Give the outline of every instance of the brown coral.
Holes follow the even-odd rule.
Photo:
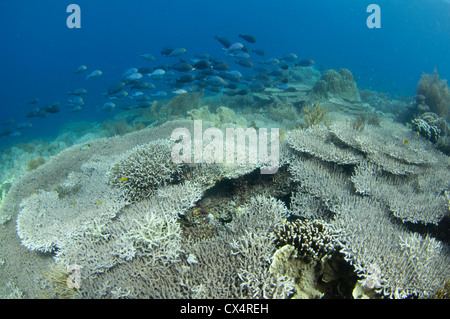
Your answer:
[[[307,127],[313,126],[316,125],[322,121],[327,113],[327,109],[321,106],[320,103],[314,103],[314,106],[306,107],[303,110],[305,114],[304,119],[306,123]]]
[[[448,120],[450,115],[450,91],[447,84],[446,80],[440,78],[436,68],[435,67],[433,75],[424,73],[421,78],[417,86],[416,96],[423,95],[425,98],[426,105],[430,108],[430,111]]]
[[[179,117],[181,116],[185,116],[188,111],[198,108],[199,104],[204,92],[203,89],[198,92],[194,92],[177,95],[172,98],[168,103],[161,107],[159,111],[156,111],[157,104],[155,103],[151,105],[153,115],[156,119],[160,121]]]
[[[312,90],[313,95],[327,98],[332,97],[340,97],[346,100],[353,101],[361,101],[358,89],[354,80],[352,73],[347,69],[341,69],[337,71],[332,69],[324,71],[320,80],[316,82]]]
[[[45,159],[41,156],[39,156],[29,161],[27,165],[27,170],[30,171],[34,170],[40,166],[45,163]]]

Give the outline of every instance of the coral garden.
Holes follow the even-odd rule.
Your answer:
[[[292,90],[273,89],[244,96],[207,95],[203,92],[183,95],[142,108],[117,114],[116,120],[91,127],[83,123],[69,127],[55,141],[16,146],[2,153],[0,229],[0,297],[7,298],[446,298],[450,276],[450,258],[449,254],[450,156],[443,140],[448,134],[448,96],[448,87],[437,76],[423,76],[419,83],[416,104],[392,99],[375,92],[358,91],[350,70],[327,70],[321,75],[300,69],[291,71]],[[260,174],[263,161],[239,163],[221,162],[173,163],[171,153],[174,142],[170,135],[175,129],[184,128],[194,136],[194,120],[202,120],[203,132],[210,128],[280,128],[278,168],[274,174]],[[406,115],[398,113],[398,104],[417,115],[407,123],[397,121]],[[67,286],[74,264],[81,278]],[[231,144],[238,149],[247,145]]]

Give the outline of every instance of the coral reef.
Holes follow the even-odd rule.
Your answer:
[[[430,112],[430,107],[424,103],[426,98],[424,95],[420,94],[414,96],[414,106],[417,110],[419,113]]]
[[[333,143],[328,129],[324,126],[317,126],[310,127],[300,130],[293,130],[286,133],[286,140],[290,147],[298,152],[312,155],[329,162],[336,162],[342,164],[358,163],[361,159],[360,154],[351,149],[340,147]]]
[[[106,182],[106,175],[109,165],[99,161],[86,162],[81,168],[82,172],[69,174],[67,180],[59,186],[59,194],[56,190],[48,191],[40,190],[36,191],[30,196],[22,201],[21,208],[17,218],[17,232],[23,243],[27,248],[44,252],[50,252],[59,247],[59,243],[79,229],[83,225],[98,218],[113,218],[127,203],[120,191],[109,187]]]
[[[160,103],[154,101],[151,107],[152,113],[155,119],[161,122],[173,119],[179,117],[184,117],[188,111],[198,108],[202,97],[205,90],[201,90],[198,92],[194,92],[177,95],[165,104],[161,106],[159,110],[156,109]]]
[[[447,157],[435,150],[430,142],[411,133],[407,128],[394,123],[385,124],[380,127],[368,126],[362,131],[356,130],[344,122],[334,122],[327,128],[323,127],[316,136],[324,141],[314,143],[298,134],[288,133],[288,144],[297,155],[290,161],[289,168],[293,179],[299,186],[292,198],[293,207],[303,207],[311,202],[322,207],[315,212],[308,211],[305,216],[327,219],[338,232],[342,232],[339,241],[346,259],[354,266],[358,275],[369,280],[364,282],[366,286],[371,286],[383,296],[402,298],[414,296],[429,297],[443,284],[442,280],[447,276],[450,270],[445,245],[435,238],[408,231],[408,223],[439,224],[448,213],[448,208],[444,194],[449,187],[449,161]],[[334,156],[345,151],[363,155],[351,163],[338,163],[341,156]],[[374,265],[380,268],[380,272],[373,272]],[[381,278],[373,278],[378,274]],[[423,269],[430,267],[428,272]],[[354,167],[349,170],[349,164]],[[408,247],[414,247],[411,251]]]
[[[286,298],[292,293],[293,285],[292,280],[284,276],[274,274],[269,271],[270,257],[274,249],[272,229],[286,216],[287,210],[284,204],[274,199],[261,197],[253,198],[240,208],[240,212],[217,236],[194,242],[180,242],[180,229],[175,224],[178,209],[158,209],[162,201],[154,196],[151,203],[147,200],[130,205],[114,224],[110,224],[111,237],[94,245],[82,237],[73,241],[74,247],[65,247],[66,253],[56,258],[60,262],[68,262],[76,256],[82,257],[83,275],[90,280],[84,280],[81,290],[84,296],[94,298],[115,298],[120,297],[141,298]],[[111,259],[111,253],[116,260],[114,264],[121,266],[115,267],[110,264],[100,270],[96,264],[101,261],[99,257]],[[136,248],[131,254],[119,256],[126,244]],[[171,227],[159,227],[161,222]],[[88,245],[90,251],[85,251],[84,245]],[[122,240],[120,246],[116,245],[117,240]],[[91,258],[84,259],[85,254],[89,254]],[[131,240],[123,241],[124,235]],[[119,291],[126,292],[125,295],[116,293]],[[137,217],[140,222],[133,222]]]
[[[319,71],[314,68],[304,67],[294,67],[289,69],[289,77],[293,80],[290,82],[295,82],[293,83],[299,82],[304,85],[313,86],[320,79],[321,75]]]
[[[428,111],[435,113],[439,116],[449,120],[450,112],[450,91],[447,84],[446,80],[442,80],[439,75],[435,67],[433,75],[423,73],[417,85],[416,94],[419,97],[417,106],[419,111],[421,110]],[[428,108],[424,107],[425,104]]]
[[[320,103],[314,103],[314,107],[310,106],[303,108],[303,112],[305,113],[304,120],[306,122],[306,126],[308,127],[316,125],[323,121],[325,116],[327,113],[327,109],[321,106]]]
[[[296,250],[296,258],[301,258],[307,263],[316,262],[325,263],[337,249],[338,245],[336,241],[337,235],[331,230],[324,223],[317,220],[310,221],[297,219],[293,222],[287,222],[275,229],[275,233],[276,237],[275,242],[277,246],[292,245]]]
[[[431,141],[431,142],[435,143],[439,140],[441,132],[440,128],[435,125],[429,123],[426,119],[419,118],[412,120],[412,129]]]
[[[227,125],[233,124],[243,128],[248,126],[247,122],[245,118],[237,115],[235,111],[227,107],[218,107],[215,113],[212,113],[207,105],[196,109],[188,111],[187,115],[194,120],[199,120],[206,121],[214,123],[215,127],[221,128]]]
[[[313,95],[324,98],[335,97],[339,97],[349,101],[360,102],[361,100],[356,84],[354,81],[352,73],[347,69],[341,69],[337,71],[335,70],[330,70],[324,71],[320,79],[315,84],[312,90]]]
[[[52,268],[46,271],[44,275],[47,281],[46,286],[44,289],[45,293],[41,298],[64,299],[77,299],[82,297],[79,290],[81,283],[77,282],[73,282],[73,272],[69,271],[71,267],[63,267],[62,265],[55,263]]]
[[[439,149],[446,154],[450,154],[450,126],[448,122],[443,118],[434,113],[428,112],[422,114],[416,118],[411,121],[412,129],[420,134],[432,142],[436,144]]]
[[[41,156],[39,156],[34,159],[33,159],[28,162],[27,169],[30,171],[35,169],[41,165],[45,163],[45,159]]]
[[[335,116],[324,125],[317,123],[302,129],[285,130],[281,136],[279,169],[275,175],[259,175],[260,162],[238,165],[226,163],[173,164],[170,152],[174,142],[169,139],[174,129],[185,128],[193,135],[193,120],[166,121],[161,125],[108,138],[91,139],[92,135],[79,139],[80,143],[66,149],[5,187],[0,214],[2,218],[0,284],[2,296],[12,294],[36,299],[51,284],[45,275],[56,266],[80,265],[83,279],[77,292],[81,298],[302,298],[351,297],[354,289],[354,297],[426,298],[441,295],[450,274],[448,246],[435,231],[449,215],[450,159],[435,148],[435,144],[404,126],[384,119],[371,126],[366,115],[360,117],[361,125],[354,125],[346,115]],[[295,106],[291,103],[277,113],[278,97],[267,104],[266,110],[271,108],[271,119],[218,105],[211,113],[207,107],[187,111],[190,117],[203,120],[204,129],[244,126],[271,127]],[[351,115],[366,114],[367,109],[358,104],[351,111]],[[54,284],[61,283],[67,274],[61,271]],[[52,297],[66,297],[64,293],[48,290]],[[32,156],[22,155],[24,169]],[[235,146],[245,150],[245,142]]]
[[[137,146],[132,149],[121,156],[119,160],[113,164],[109,174],[109,182],[114,186],[124,191],[126,198],[132,201],[140,200],[149,196],[160,186],[167,184],[173,181],[181,171],[181,165],[173,162],[171,155],[171,150],[174,143],[167,140],[157,140],[144,145]]]

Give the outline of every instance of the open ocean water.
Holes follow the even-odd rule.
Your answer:
[[[268,57],[279,57],[292,52],[300,58],[312,58],[319,70],[346,68],[352,71],[359,89],[368,89],[397,96],[413,96],[421,73],[432,73],[435,66],[443,79],[447,78],[450,71],[448,60],[450,31],[449,2],[439,0],[387,1],[377,2],[381,9],[381,28],[369,29],[366,24],[368,1],[234,1],[146,1],[142,0],[124,1],[78,1],[81,11],[81,28],[68,29],[66,21],[70,13],[65,13],[70,1],[5,1],[0,4],[1,48],[0,54],[2,69],[0,97],[3,120],[24,121],[26,115],[36,106],[56,102],[61,102],[61,113],[42,119],[32,119],[33,128],[21,131],[22,137],[1,137],[0,144],[7,145],[39,136],[55,135],[64,123],[70,120],[99,120],[109,116],[95,111],[96,106],[104,104],[103,92],[130,67],[173,63],[175,59],[168,59],[160,54],[162,48],[168,46],[187,48],[191,56],[198,53],[207,53],[219,59],[224,57],[222,45],[214,39],[215,35],[227,38],[233,42],[239,41],[238,34],[252,34],[258,41],[248,47],[266,50]],[[82,112],[75,114],[63,110],[68,98],[66,92],[81,87],[88,91]],[[72,73],[80,65],[88,66],[87,72],[99,69],[104,73],[101,78],[85,81],[86,74],[81,75]],[[147,63],[138,56],[147,53],[154,55],[157,60]],[[26,104],[34,98],[39,98],[39,105]],[[252,58],[258,60],[258,56],[253,53]]]

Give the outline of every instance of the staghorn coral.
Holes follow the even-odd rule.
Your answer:
[[[356,167],[351,178],[357,193],[370,196],[386,203],[393,214],[402,220],[414,223],[425,223],[438,224],[448,212],[447,202],[443,192],[450,187],[450,172],[442,167],[436,167],[432,169],[425,169],[420,175],[404,176],[394,176],[385,174],[377,165],[370,162],[363,162]]]
[[[299,183],[300,191],[306,192],[322,200],[325,207],[332,208],[335,203],[352,193],[355,186],[357,193],[372,196],[388,204],[394,215],[405,221],[437,224],[445,215],[447,210],[442,192],[450,187],[447,181],[449,178],[448,161],[446,157],[432,149],[430,143],[415,136],[405,128],[395,130],[396,126],[380,128],[373,126],[368,126],[366,130],[360,132],[340,123],[334,123],[328,128],[311,128],[304,130],[287,132],[287,138],[288,144],[295,152],[296,157],[290,161],[289,170],[292,175],[292,180]],[[357,165],[354,174],[351,178],[353,185],[348,185],[348,180],[340,165]],[[399,138],[400,133],[411,137],[409,144],[405,145]],[[377,167],[377,174],[370,169],[373,165]],[[311,156],[305,158],[304,154]]]
[[[430,142],[415,135],[405,127],[394,123],[385,123],[380,127],[370,125],[361,131],[354,130],[347,122],[337,121],[308,139],[308,133],[287,133],[291,138],[288,144],[292,152],[288,169],[297,188],[291,197],[292,213],[303,218],[326,219],[340,236],[338,240],[347,261],[353,265],[365,288],[378,291],[382,296],[395,298],[418,297],[430,297],[443,285],[442,278],[447,278],[449,273],[448,250],[445,245],[431,236],[421,235],[408,229],[412,223],[439,224],[448,213],[448,201],[445,196],[449,188],[450,173],[448,157],[437,151]],[[363,156],[351,163],[340,162],[339,157],[334,156],[336,148],[349,150]],[[315,284],[304,287],[306,296],[320,296]],[[302,212],[303,207],[310,205],[306,210]]]
[[[112,218],[128,203],[123,199],[121,191],[108,187],[105,177],[109,164],[98,161],[86,162],[82,167],[82,172],[76,177],[84,184],[76,192],[72,192],[61,197],[56,191],[37,191],[21,202],[21,209],[18,215],[16,225],[17,233],[21,240],[23,245],[29,249],[44,252],[50,252],[59,246],[59,243],[82,227],[89,221],[97,217]],[[74,179],[72,174],[69,179]]]
[[[14,282],[27,298],[38,298],[41,293],[38,280],[52,259],[53,254],[43,254],[25,247],[17,233],[17,219],[21,210],[25,209],[29,212],[22,216],[21,228],[31,242],[37,243],[39,247],[45,247],[46,242],[50,243],[47,248],[58,247],[57,253],[65,251],[67,259],[59,259],[64,266],[79,260],[83,267],[87,276],[92,271],[96,273],[105,271],[125,259],[109,252],[116,251],[124,257],[133,255],[126,240],[122,240],[121,236],[125,232],[122,228],[117,236],[114,232],[112,217],[120,210],[119,205],[127,205],[120,190],[108,186],[106,176],[112,165],[117,159],[117,155],[125,153],[135,146],[142,145],[160,139],[168,139],[175,128],[184,127],[192,131],[193,121],[177,120],[147,129],[111,138],[102,138],[94,140],[83,139],[83,144],[74,145],[49,158],[44,164],[15,180],[3,200],[0,210],[0,220],[3,224],[0,234],[2,259],[6,261],[0,268],[0,286],[6,285],[11,279],[12,274],[17,278]],[[199,181],[208,181],[213,179],[199,169],[194,174]],[[45,195],[53,194],[50,201],[37,201],[38,197],[43,200]],[[40,217],[32,205],[38,205],[39,212],[46,212]],[[91,146],[87,149],[79,149],[87,141]],[[31,206],[20,207],[19,203],[25,204],[29,198]],[[104,248],[105,243],[117,248]],[[16,267],[17,264],[26,264],[28,267]],[[22,167],[26,167],[26,161],[21,161]],[[94,253],[99,250],[106,254]],[[69,247],[73,253],[67,253]],[[40,224],[43,227],[33,227]]]
[[[421,95],[425,98],[422,104],[426,104],[429,108],[429,111],[435,113],[439,116],[444,118],[448,120],[450,119],[450,91],[447,84],[446,80],[442,80],[439,75],[435,67],[433,74],[422,74],[421,78],[418,83],[416,91],[416,95]]]
[[[186,210],[190,208],[201,198],[202,190],[199,185],[189,181],[176,185],[169,185],[162,187],[154,194],[147,198],[124,207],[116,219],[95,219],[90,222],[86,223],[85,227],[77,229],[71,236],[62,240],[56,253],[55,260],[62,265],[68,265],[75,262],[83,267],[83,273],[85,277],[95,276],[106,271],[119,264],[142,257],[160,260],[165,263],[177,261],[181,245],[180,241],[181,231],[178,219]]]
[[[343,148],[333,143],[331,131],[325,126],[316,125],[302,130],[294,130],[290,131],[285,134],[288,145],[295,150],[299,152],[309,154],[328,162],[335,162],[341,164],[351,164],[358,163],[362,158],[360,154],[349,148]]]
[[[325,208],[332,208],[343,198],[348,197],[353,191],[353,186],[348,179],[344,170],[333,163],[324,163],[321,161],[314,158],[312,159],[303,159],[299,157],[294,159],[289,166],[289,170],[293,182],[298,183],[299,187],[297,191],[305,192],[314,197],[321,200]]]
[[[423,297],[430,297],[441,287],[450,270],[450,265],[445,245],[431,237],[409,232],[401,225],[392,222],[385,206],[373,199],[352,196],[336,207],[337,216],[332,225],[339,231],[343,231],[339,240],[342,247],[342,252],[346,258],[355,268],[356,273],[361,276],[363,285],[370,286],[383,296],[392,298]],[[376,273],[373,269],[379,269]]]
[[[254,233],[247,231],[247,233],[231,243],[232,250],[231,254],[237,257],[237,265],[238,267],[237,274],[241,282],[239,287],[243,288],[244,298],[261,299],[286,299],[292,294],[294,286],[292,279],[287,276],[270,271],[270,261],[273,251],[273,247],[270,243],[271,238],[268,234]]]
[[[450,299],[450,279],[447,279],[444,284],[436,293],[432,298],[433,299]]]
[[[151,209],[147,209],[143,216],[139,216],[132,221],[132,225],[124,237],[131,242],[132,246],[138,253],[152,256],[161,255],[174,263],[177,259],[181,242],[181,229],[180,225],[177,221],[177,216],[171,215],[170,213],[162,211],[156,211]],[[155,249],[157,252],[155,255]]]
[[[177,209],[167,210],[157,210],[161,203],[155,195],[148,199],[128,206],[115,223],[110,225],[112,237],[101,246],[90,246],[97,257],[91,252],[91,257],[97,262],[111,254],[112,243],[123,235],[129,236],[131,244],[136,246],[135,254],[130,259],[122,259],[116,263],[117,267],[110,267],[91,272],[94,264],[91,260],[82,261],[81,266],[85,267],[83,273],[87,279],[83,280],[82,293],[89,298],[116,298],[123,295],[117,291],[126,292],[126,297],[135,298],[286,298],[292,294],[293,284],[292,279],[269,271],[270,261],[274,248],[272,230],[279,224],[287,212],[285,205],[276,199],[259,196],[253,198],[240,208],[240,212],[221,232],[219,236],[193,242],[180,242],[177,228],[174,223]],[[150,220],[170,220],[171,226],[167,228],[161,228],[156,224],[148,223],[142,227],[132,221],[138,217],[143,221],[149,219],[148,214],[152,214]],[[134,240],[155,235],[150,249],[140,240]],[[83,257],[83,245],[78,239],[78,247],[67,248]],[[153,229],[141,237],[141,231]],[[126,234],[130,229],[131,235]]]
[[[39,286],[35,277],[46,261],[54,259],[63,266],[74,263],[83,267],[82,297],[91,298],[261,298],[320,297],[324,296],[317,284],[317,269],[314,264],[290,265],[302,267],[300,274],[291,274],[287,269],[291,261],[301,261],[288,245],[276,250],[273,230],[291,213],[305,218],[324,219],[337,231],[347,260],[354,266],[365,288],[372,287],[388,297],[428,297],[443,285],[440,278],[448,278],[448,253],[443,244],[431,236],[419,235],[408,222],[396,217],[387,202],[377,200],[370,190],[381,186],[376,185],[363,194],[356,194],[356,184],[364,190],[363,178],[352,180],[352,176],[365,160],[381,169],[374,183],[382,183],[385,177],[392,175],[406,199],[412,191],[447,193],[448,158],[435,151],[434,145],[424,139],[414,139],[409,129],[383,123],[382,131],[367,125],[363,132],[356,132],[343,120],[336,126],[314,128],[283,144],[281,164],[289,166],[290,179],[285,182],[287,190],[278,196],[292,205],[290,213],[280,200],[260,196],[246,202],[247,196],[262,192],[260,185],[232,199],[243,206],[226,205],[217,208],[229,219],[220,220],[208,217],[201,220],[218,228],[215,236],[193,242],[180,240],[176,224],[182,222],[201,196],[205,202],[213,195],[204,191],[223,179],[237,187],[248,187],[248,172],[230,167],[229,176],[239,176],[239,180],[224,177],[222,167],[195,165],[181,172],[179,178],[182,183],[157,185],[147,198],[126,205],[113,214],[103,210],[97,199],[87,206],[92,213],[96,208],[100,214],[86,220],[74,220],[79,226],[66,237],[58,235],[55,254],[39,254],[24,247],[15,236],[10,223],[3,226],[12,240],[2,242],[2,256],[6,261],[0,269],[0,287],[9,281],[11,273],[18,274],[16,285],[26,296],[39,297]],[[81,151],[80,146],[71,148],[36,169],[12,186],[1,209],[14,219],[20,209],[12,204],[35,194],[52,194],[54,202],[69,202],[79,191],[84,193],[97,178],[101,189],[107,185],[106,173],[118,159],[117,154],[124,154],[134,147],[168,137],[173,129],[184,125],[192,131],[192,121],[176,121],[146,130],[112,138],[92,141],[89,150]],[[344,150],[357,155],[354,161],[346,162],[345,156],[335,156]],[[164,222],[150,223],[161,219],[170,221],[169,233],[164,233]],[[10,265],[28,264],[27,269],[15,269]],[[85,192],[87,198],[96,199],[96,192]],[[416,217],[423,221],[427,214],[419,213]],[[401,201],[396,196],[392,202],[402,206]],[[301,209],[312,202],[309,212]],[[56,222],[62,217],[53,212]],[[316,146],[308,139],[315,136]],[[403,139],[409,139],[409,144],[402,144]],[[293,190],[292,198],[286,196]],[[50,208],[44,201],[43,208]],[[425,228],[433,235],[432,228]],[[158,244],[148,246],[149,241]]]
[[[214,123],[215,127],[224,128],[233,125],[243,127],[247,127],[247,121],[243,116],[239,116],[235,111],[230,108],[222,106],[216,108],[215,112],[211,112],[208,105],[206,105],[199,108],[188,111],[187,115],[194,120],[200,120],[209,122]]]
[[[290,212],[293,216],[305,219],[314,220],[326,220],[330,217],[325,205],[320,198],[316,198],[308,193],[307,191],[302,191],[301,186],[297,186],[296,190],[294,187],[290,200]]]
[[[382,127],[368,126],[364,131],[355,131],[350,126],[337,122],[330,125],[330,129],[335,138],[343,144],[360,151],[364,153],[366,157],[380,165],[385,170],[397,175],[403,175],[411,173],[418,173],[422,166],[437,164],[438,159],[442,159],[442,154],[436,151],[431,143],[419,137],[405,127],[397,123],[385,123]]]

